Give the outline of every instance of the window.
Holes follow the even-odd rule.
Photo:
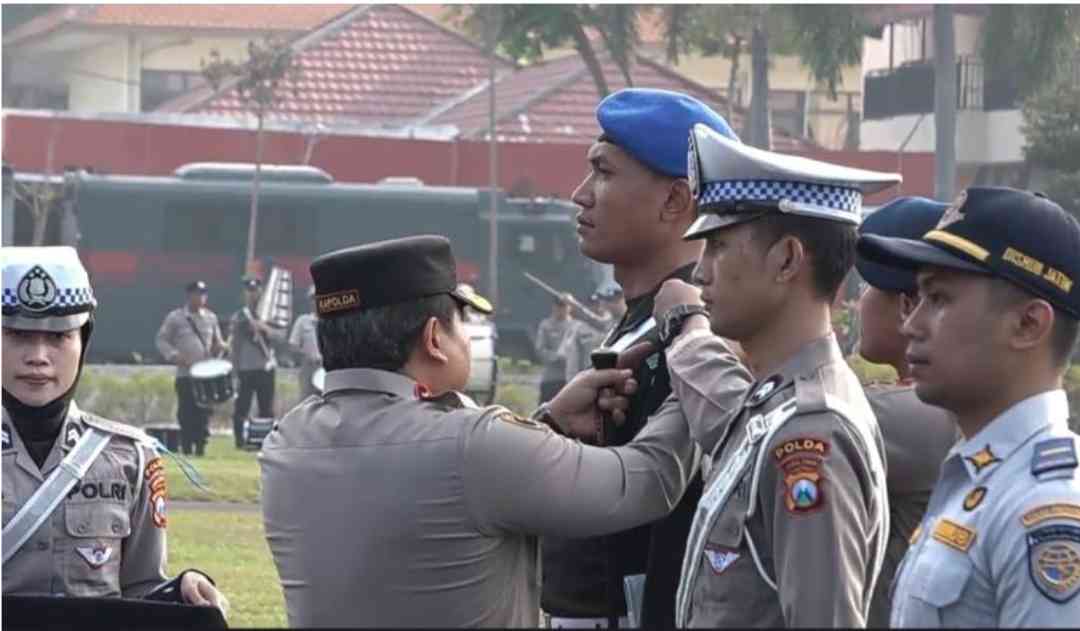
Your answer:
[[[200,72],[147,70],[143,70],[141,74],[141,112],[152,111],[165,102],[188,92],[205,84]]]

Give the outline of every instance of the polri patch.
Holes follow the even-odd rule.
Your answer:
[[[963,508],[967,511],[972,511],[981,504],[986,495],[988,490],[986,486],[978,486],[968,493],[963,502]]]
[[[736,549],[732,548],[708,544],[705,548],[704,553],[709,564],[715,574],[720,575],[732,565],[741,555]]]
[[[962,552],[966,552],[972,545],[976,537],[976,531],[973,530],[946,518],[942,518],[937,522],[932,533],[932,537],[936,540]]]
[[[1068,525],[1048,525],[1030,531],[1027,536],[1030,578],[1041,593],[1054,602],[1064,603],[1072,599],[1080,590],[1080,526]]]
[[[1032,509],[1024,514],[1021,519],[1022,525],[1026,528],[1030,528],[1040,523],[1053,519],[1068,519],[1080,522],[1080,505],[1071,503],[1051,503],[1053,504],[1042,505]]]
[[[782,473],[782,484],[786,510],[793,514],[803,514],[815,511],[821,507],[825,500],[823,462],[829,451],[829,442],[813,437],[801,437],[785,441],[773,449],[773,455]]]
[[[107,563],[112,556],[113,550],[111,546],[103,544],[99,544],[91,546],[76,547],[77,553],[83,558],[90,567],[97,569]]]
[[[149,492],[149,501],[153,524],[159,528],[166,528],[167,524],[166,502],[167,492],[167,486],[164,471],[164,467],[161,457],[155,457],[147,463],[144,474]]]
[[[975,473],[979,474],[983,469],[1002,461],[992,451],[991,447],[988,443],[984,448],[969,456],[964,457],[975,469]]]
[[[1066,469],[1075,469],[1079,465],[1074,440],[1070,437],[1063,437],[1041,441],[1034,446],[1031,468],[1032,474],[1037,477],[1055,470]]]

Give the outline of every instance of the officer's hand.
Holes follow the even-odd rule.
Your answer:
[[[586,370],[575,376],[548,404],[550,412],[563,431],[568,435],[587,440],[595,439],[601,426],[602,420],[601,411],[609,412],[616,424],[621,424],[625,419],[625,412],[629,405],[628,396],[636,392],[637,384],[632,377],[632,371],[625,369],[607,369],[603,370]]]
[[[186,571],[181,578],[181,595],[185,603],[201,606],[213,606],[221,610],[223,617],[228,618],[229,601],[202,573],[191,571]]]
[[[684,304],[703,305],[700,288],[677,279],[671,279],[664,282],[654,299],[653,315],[659,324],[660,319],[673,307]]]

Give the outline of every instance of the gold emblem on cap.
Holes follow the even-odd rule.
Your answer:
[[[962,191],[945,211],[935,229],[942,229],[965,218],[962,209],[963,205],[966,203],[967,191]]]

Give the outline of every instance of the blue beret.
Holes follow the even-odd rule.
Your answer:
[[[700,101],[688,95],[666,90],[640,88],[627,88],[614,93],[603,99],[597,108],[596,114],[604,139],[614,143],[654,171],[668,176],[685,178],[688,174],[689,135],[694,125],[700,123],[735,141],[739,140],[724,118]]]
[[[937,225],[948,205],[920,197],[900,197],[891,201],[874,212],[864,219],[859,230],[861,241],[865,235],[873,235],[896,238],[919,239]],[[917,288],[915,274],[913,270],[888,266],[871,261],[861,255],[856,257],[856,268],[862,278],[868,283],[878,289],[891,292],[914,292]]]

